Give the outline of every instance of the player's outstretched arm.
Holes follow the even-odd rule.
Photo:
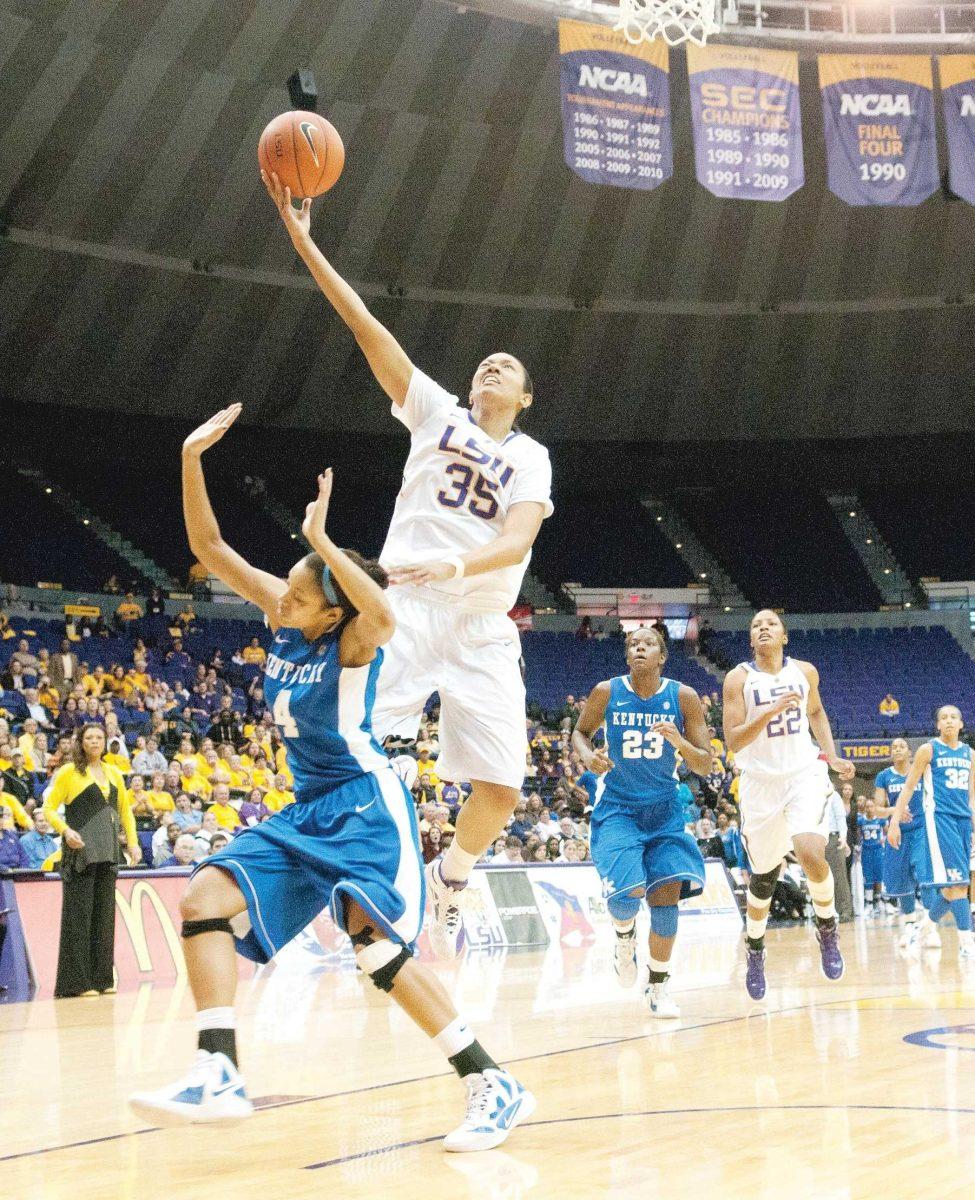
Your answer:
[[[277,602],[288,588],[284,581],[252,566],[224,541],[209,499],[202,464],[202,453],[221,439],[240,414],[242,405],[234,404],[220,411],[189,435],[184,443],[182,455],[182,486],[184,517],[191,551],[210,573],[218,577],[239,595],[260,607],[272,624],[276,625]]]
[[[932,747],[930,743],[923,743],[916,752],[906,779],[888,824],[887,833],[888,842],[897,850],[901,841],[900,824],[907,810],[909,801],[913,795],[925,771],[929,767],[932,760]]]
[[[747,675],[742,667],[735,667],[725,678],[723,686],[723,728],[725,744],[732,753],[736,753],[749,745],[759,737],[771,719],[790,708],[798,706],[803,698],[798,693],[790,692],[779,698],[767,708],[763,708],[750,722],[746,718],[746,708],[744,696],[744,682]]]
[[[604,749],[598,749],[593,746],[592,737],[603,723],[610,696],[610,682],[604,681],[596,685],[589,695],[572,734],[572,748],[579,756],[586,768],[596,774],[602,774],[612,769],[614,765]]]
[[[820,696],[818,671],[810,663],[798,663],[807,680],[810,688],[807,709],[807,713],[810,729],[820,748],[827,757],[830,768],[837,772],[842,779],[852,779],[855,774],[855,766],[851,761],[840,759],[836,752],[831,727]]]
[[[318,479],[318,493],[316,499],[307,505],[302,531],[307,541],[326,563],[334,579],[358,613],[348,624],[342,634],[341,657],[343,666],[363,666],[374,658],[377,648],[390,640],[395,630],[395,618],[383,588],[328,537],[325,527],[333,480],[332,471],[329,467]]]
[[[311,198],[306,198],[299,209],[294,209],[289,188],[282,188],[276,173],[269,178],[262,170],[261,177],[276,206],[296,250],[328,301],[353,334],[377,381],[395,405],[401,406],[405,400],[414,368],[412,362],[391,332],[371,314],[361,298],[330,264],[312,239],[310,231]]]

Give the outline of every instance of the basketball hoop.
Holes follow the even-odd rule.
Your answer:
[[[652,41],[659,35],[671,46],[690,41],[703,47],[709,36],[719,32],[720,27],[715,18],[716,0],[619,0],[620,14],[614,29],[622,32],[631,44],[636,45],[643,41]]]

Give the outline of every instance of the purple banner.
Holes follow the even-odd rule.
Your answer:
[[[939,57],[939,68],[945,128],[949,155],[949,186],[952,193],[975,205],[975,56],[961,55],[947,55]]]
[[[934,128],[933,83],[930,58],[916,55],[862,56],[852,55],[819,55],[819,71],[824,120],[830,190],[849,205],[914,206],[923,202],[940,187]]]
[[[566,20],[559,22],[561,91],[565,163],[587,182],[647,190],[656,188],[672,175],[672,148],[667,45],[655,42],[631,46],[623,35],[606,26]]]
[[[687,52],[697,179],[704,187],[718,197],[766,201],[783,201],[804,184],[804,173],[798,78],[798,57],[797,53],[722,46],[699,47],[688,43]]]

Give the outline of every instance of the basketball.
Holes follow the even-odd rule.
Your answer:
[[[259,165],[268,177],[276,173],[283,187],[290,188],[292,197],[300,199],[322,195],[335,185],[344,167],[345,149],[339,133],[329,121],[313,112],[299,110],[283,113],[270,121],[261,134],[258,151]]]

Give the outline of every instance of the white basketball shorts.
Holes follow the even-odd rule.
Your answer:
[[[373,713],[373,731],[380,742],[392,734],[404,738],[415,738],[426,702],[435,691],[440,697],[438,777],[455,782],[479,780],[520,789],[524,780],[528,747],[526,729],[526,694],[520,666],[520,641],[517,628],[505,614],[461,612],[455,605],[428,601],[410,590],[394,587],[387,592],[397,620],[397,630],[385,650]]]
[[[817,834],[828,840],[828,824],[829,800],[832,789],[826,764],[819,760],[795,774],[777,777],[759,776],[743,771],[739,784],[739,801],[741,816],[741,835],[754,873],[763,874],[775,869],[792,849],[792,839],[799,834]]]

